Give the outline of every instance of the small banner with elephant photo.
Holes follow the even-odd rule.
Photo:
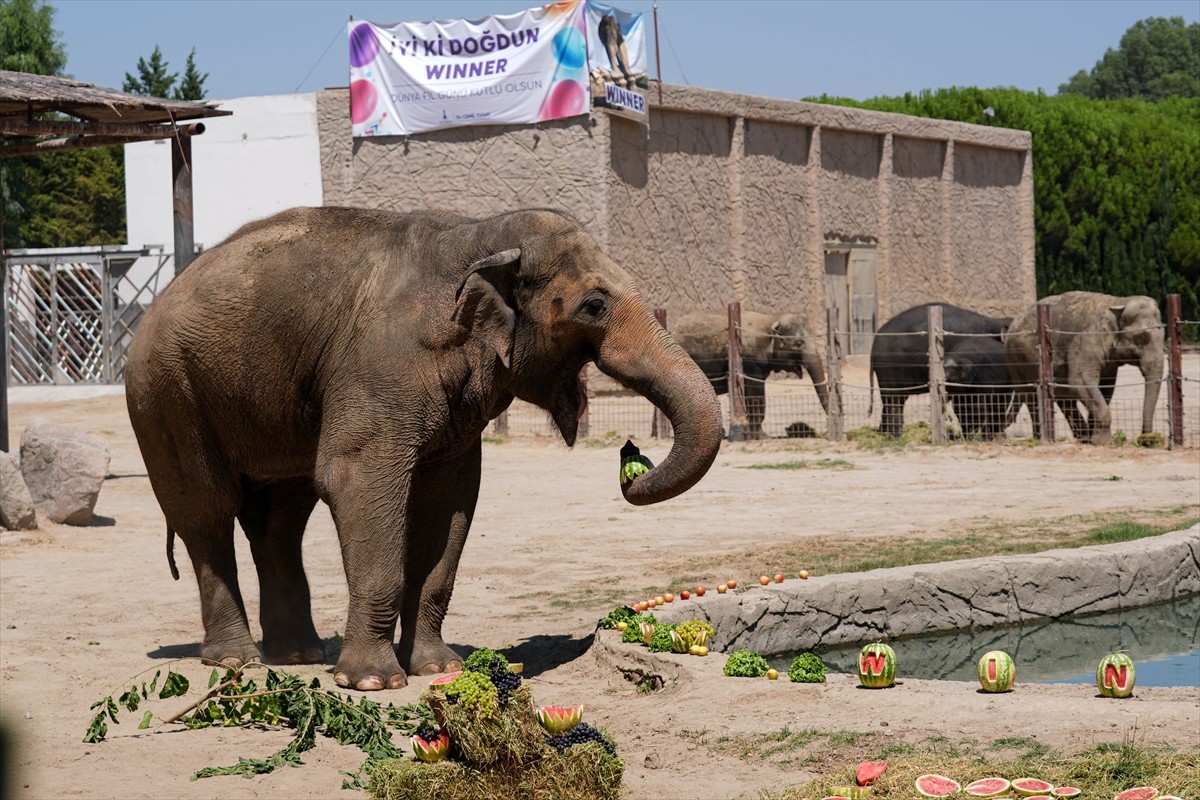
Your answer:
[[[350,105],[353,137],[405,135],[467,125],[530,124],[585,114],[590,111],[585,6],[583,0],[567,0],[513,14],[473,20],[444,20],[383,25],[351,20],[348,26],[350,57]]]
[[[646,34],[643,14],[626,12],[604,4],[588,2],[586,8],[588,58],[592,103],[614,114],[648,125],[648,109],[645,92],[648,86]]]

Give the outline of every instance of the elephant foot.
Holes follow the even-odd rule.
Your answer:
[[[367,648],[354,646],[348,641],[344,646],[334,673],[335,684],[344,688],[351,688],[363,691],[376,691],[386,689],[399,689],[407,685],[407,676],[400,666],[390,642],[386,642],[382,645]]]
[[[412,646],[410,652],[402,641],[400,648],[400,657],[403,662],[408,665],[409,674],[424,676],[435,675],[462,669],[462,658],[442,641],[438,640]]]
[[[239,669],[249,662],[256,662],[261,660],[260,652],[254,642],[248,639],[240,642],[205,642],[201,649],[201,658],[206,661],[220,664],[231,669]]]

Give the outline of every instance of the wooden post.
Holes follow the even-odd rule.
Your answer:
[[[841,371],[842,357],[839,330],[838,309],[830,306],[827,310],[827,342],[826,375],[828,386],[828,438],[833,441],[840,441],[844,439],[845,429],[842,405],[842,390]]]
[[[669,419],[661,409],[655,407],[652,423],[652,428],[651,435],[655,438],[669,438],[673,436],[673,433]],[[657,320],[664,330],[668,330],[667,325],[667,312],[665,308],[655,308],[654,313]]]
[[[1184,442],[1183,429],[1182,342],[1181,298],[1180,294],[1170,294],[1167,298],[1167,332],[1169,345],[1168,394],[1168,404],[1170,436],[1168,442],[1168,447],[1182,446]]]
[[[946,389],[944,365],[943,307],[939,305],[930,305],[927,310],[928,352],[931,436],[932,442],[936,444],[947,442],[947,435],[945,411],[946,401]]]
[[[7,309],[8,295],[8,265],[5,253],[7,249],[4,245],[3,226],[4,216],[3,209],[4,203],[0,199],[0,374],[0,425],[0,452],[9,452],[9,420],[8,397],[9,365]]]
[[[494,421],[493,430],[496,435],[503,436],[507,436],[509,431],[508,424],[508,410],[506,409],[497,416]]]
[[[730,399],[730,419],[729,441],[739,441],[744,440],[748,423],[745,408],[744,377],[741,353],[741,310],[739,301],[728,304],[728,334],[729,338],[728,355],[728,391]]]
[[[1050,309],[1049,305],[1038,303],[1037,308],[1037,329],[1039,360],[1038,406],[1037,410],[1042,441],[1052,442],[1056,441],[1055,426],[1053,378],[1053,358],[1050,334]]]
[[[194,223],[193,212],[193,181],[191,136],[178,135],[172,138],[173,221],[175,274],[179,275],[195,257]]]
[[[582,439],[588,438],[590,434],[590,415],[591,411],[589,402],[582,416],[578,421],[577,432],[577,438]],[[579,376],[579,388],[586,399],[588,389],[588,376],[589,364],[585,364],[580,371]]]

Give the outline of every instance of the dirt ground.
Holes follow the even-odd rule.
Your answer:
[[[1194,747],[1200,730],[1200,688],[1147,688],[1120,704],[1097,699],[1085,686],[1021,685],[1010,695],[985,695],[961,683],[910,680],[882,693],[858,690],[849,676],[834,676],[823,686],[722,678],[719,659],[680,659],[680,677],[658,693],[640,694],[590,648],[595,620],[619,600],[636,601],[674,578],[665,565],[782,544],[816,535],[844,537],[848,548],[866,534],[954,535],[962,526],[1132,508],[1157,509],[1200,503],[1200,452],[976,443],[878,454],[824,441],[726,444],[709,475],[687,494],[661,505],[635,509],[622,501],[617,484],[618,444],[568,449],[547,439],[515,439],[485,446],[482,496],[445,627],[447,641],[464,652],[489,645],[524,663],[538,704],[585,704],[587,719],[610,730],[628,764],[625,781],[630,798],[749,798],[812,778],[810,770],[769,760],[746,760],[710,743],[721,738],[806,728],[872,731],[914,743],[933,735],[978,740],[1023,735],[1066,750],[1126,739]],[[267,756],[288,741],[288,733],[228,728],[188,731],[176,725],[136,730],[137,716],[126,714],[101,745],[82,744],[94,700],[122,690],[132,676],[196,654],[201,630],[196,586],[180,543],[181,581],[171,581],[164,555],[164,529],[119,395],[52,401],[48,392],[23,394],[10,406],[13,442],[35,416],[103,436],[112,451],[111,475],[99,498],[94,526],[77,528],[41,521],[39,531],[0,533],[0,716],[15,742],[13,796],[21,798],[304,798],[360,796],[341,789],[341,770],[357,769],[362,753],[321,739],[302,766],[251,779],[225,777],[188,781],[197,769]],[[305,552],[318,631],[327,638],[344,629],[347,596],[334,529],[323,505],[310,523]],[[853,463],[853,470],[747,470],[745,465],[796,459],[839,458]],[[244,591],[251,619],[257,619],[257,587],[247,546],[239,541]],[[415,678],[405,689],[376,693],[372,700],[415,703],[428,678]],[[333,687],[331,664],[290,670]],[[732,576],[747,582],[755,575],[730,575],[721,565],[707,568],[709,586]],[[175,666],[203,686],[208,671],[185,661]],[[179,698],[151,706],[164,716],[188,704]],[[643,449],[657,463],[666,446],[647,441]]]

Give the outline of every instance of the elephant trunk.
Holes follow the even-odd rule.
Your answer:
[[[710,382],[698,366],[657,322],[637,295],[616,303],[612,311],[617,320],[599,347],[596,363],[601,371],[648,399],[668,417],[674,430],[674,441],[668,456],[653,469],[621,487],[625,500],[634,505],[646,505],[670,499],[692,487],[707,471],[715,459],[724,435],[720,407]]]
[[[1153,422],[1158,399],[1162,383],[1163,365],[1163,356],[1161,343],[1155,348],[1152,342],[1151,352],[1138,363],[1145,382],[1145,387],[1142,414],[1142,433],[1147,434],[1153,432]]]
[[[803,351],[802,364],[812,380],[823,410],[828,414],[829,408],[829,388],[823,363],[815,347],[811,342],[807,342]]]

